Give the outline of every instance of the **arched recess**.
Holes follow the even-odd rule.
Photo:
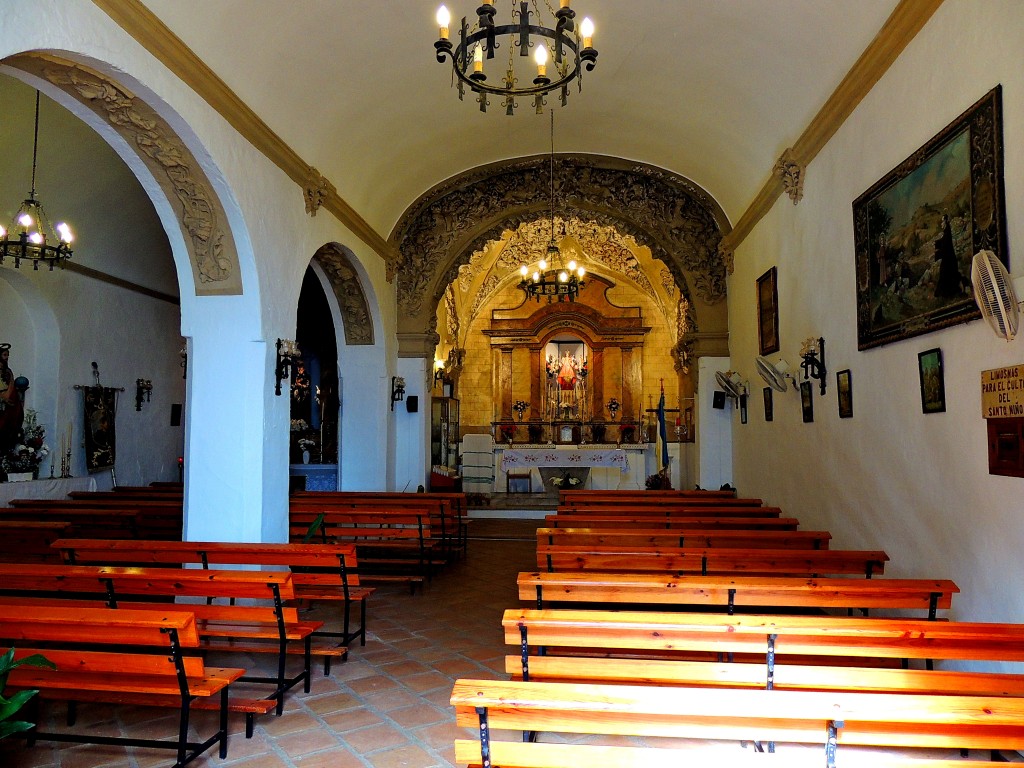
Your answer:
[[[336,332],[341,406],[338,447],[339,490],[360,490],[386,487],[388,431],[386,422],[379,417],[387,370],[385,345],[375,329],[381,327],[380,307],[368,276],[354,254],[342,245],[332,242],[319,247],[311,260],[311,267],[319,278],[330,306]]]
[[[561,217],[615,228],[650,249],[654,257],[665,264],[682,292],[695,296],[688,345],[699,354],[723,354],[727,349],[726,268],[717,247],[729,224],[719,205],[702,189],[685,178],[658,168],[619,159],[590,155],[562,155],[555,158],[556,211]],[[428,341],[434,336],[435,308],[462,265],[468,263],[471,255],[509,230],[544,217],[548,206],[548,157],[543,156],[480,167],[455,177],[425,194],[402,218],[391,237],[402,257],[398,277],[399,335]]]
[[[241,294],[243,290],[238,252],[225,208],[202,164],[179,133],[158,111],[160,104],[147,102],[128,87],[92,66],[50,53],[30,52],[4,58],[1,63],[50,85],[46,92],[95,128],[137,173],[162,217],[169,204],[187,256],[191,280],[187,283],[179,278],[179,283],[193,287],[196,296]],[[148,172],[145,179],[139,172],[139,161]],[[154,182],[160,189],[159,195],[147,183]],[[123,141],[112,141],[111,131]],[[173,246],[176,238],[168,231]]]

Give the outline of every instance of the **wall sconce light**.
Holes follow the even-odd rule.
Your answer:
[[[801,366],[805,379],[814,379],[820,381],[820,394],[824,395],[826,391],[827,373],[825,358],[825,343],[822,336],[816,340],[812,337],[805,340],[801,349],[802,362]]]
[[[287,379],[290,379],[292,366],[295,359],[301,354],[297,344],[294,340],[282,339],[278,338],[276,342],[277,360],[276,358],[275,376],[276,380],[275,395],[281,396],[281,382]]]
[[[182,347],[179,353],[181,360],[180,364],[183,370],[183,379],[187,378],[188,355],[187,350],[187,343],[182,346]]]
[[[617,418],[617,414],[621,407],[619,401],[614,397],[609,400],[606,406],[610,413],[613,421]]]
[[[445,361],[441,360],[435,359],[434,364],[434,375],[433,380],[435,385],[444,380],[445,376]]]
[[[150,397],[152,390],[152,381],[140,378],[136,382],[136,386],[135,403],[136,411],[141,411],[143,402],[150,402]]]
[[[394,411],[394,403],[400,401],[404,400],[406,383],[403,377],[394,376],[392,379],[391,404],[391,410]]]

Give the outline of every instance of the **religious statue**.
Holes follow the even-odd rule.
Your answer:
[[[0,346],[0,454],[5,454],[18,444],[24,417],[24,394],[29,386],[28,378],[22,377],[15,377],[9,363],[11,345],[3,342]]]
[[[546,417],[552,421],[584,420],[585,386],[588,365],[584,359],[574,357],[571,352],[565,351],[557,362],[553,355],[549,355],[546,362],[547,384]]]

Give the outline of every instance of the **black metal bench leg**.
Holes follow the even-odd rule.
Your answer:
[[[220,714],[220,744],[219,755],[221,759],[226,759],[228,748],[228,685],[221,689]]]

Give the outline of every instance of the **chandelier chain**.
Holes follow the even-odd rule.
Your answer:
[[[39,122],[40,94],[37,89],[35,104],[34,130],[33,153],[31,177],[31,191],[30,195],[31,199],[35,199],[36,195],[36,177],[37,157]]]

